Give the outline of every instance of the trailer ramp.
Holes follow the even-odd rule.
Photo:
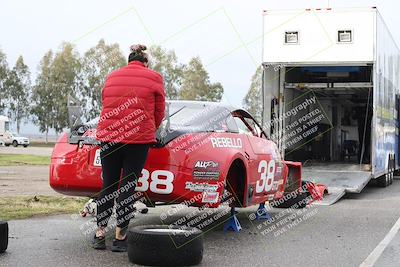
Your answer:
[[[326,163],[321,163],[315,164],[314,162],[311,166],[303,165],[302,172],[302,176],[303,180],[310,181],[316,183],[323,184],[328,187],[329,194],[325,196],[323,200],[315,203],[321,205],[331,205],[338,201],[346,192],[353,193],[360,193],[370,180],[372,175],[369,170],[369,166],[356,164]]]

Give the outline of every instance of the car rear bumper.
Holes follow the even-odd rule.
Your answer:
[[[58,192],[66,195],[77,196],[83,196],[94,197],[97,193],[101,191],[102,187],[101,173],[101,169],[95,168],[85,164],[78,168],[77,165],[67,161],[61,158],[53,158],[50,167],[50,175],[49,179],[50,185],[54,190]]]

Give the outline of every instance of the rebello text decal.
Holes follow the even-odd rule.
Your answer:
[[[211,138],[211,142],[213,147],[216,148],[242,148],[242,140],[239,138],[229,138],[219,137],[217,138]]]

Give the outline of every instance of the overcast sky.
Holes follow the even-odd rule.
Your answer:
[[[144,1],[128,0],[109,1],[103,0],[71,0],[67,1],[47,0],[6,0],[1,2],[0,17],[0,48],[7,56],[9,65],[13,65],[19,55],[23,55],[34,76],[39,62],[44,53],[50,49],[57,50],[63,41],[73,42],[81,54],[89,48],[97,44],[99,39],[104,38],[107,43],[119,43],[126,56],[129,51],[129,46],[136,43],[151,44],[158,44],[167,49],[174,49],[180,62],[186,63],[191,57],[200,56],[209,73],[212,82],[220,81],[223,85],[225,92],[223,101],[240,106],[249,86],[251,77],[257,67],[261,62],[261,39],[257,38],[262,34],[262,10],[271,9],[292,9],[314,7],[348,7],[377,6],[386,23],[398,44],[400,44],[400,21],[399,14],[400,2],[395,0],[370,1],[366,0],[269,0],[236,0],[174,0],[162,1],[148,0]],[[21,132],[31,132],[33,128],[24,126]]]

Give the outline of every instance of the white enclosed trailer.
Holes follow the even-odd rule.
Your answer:
[[[4,134],[5,132],[10,130],[10,121],[8,117],[1,115],[0,116],[0,135]]]
[[[0,144],[4,144],[5,142],[4,137],[5,139],[5,134],[8,130],[9,132],[10,125],[10,121],[8,117],[1,115],[0,116]]]
[[[333,203],[346,192],[360,192],[371,179],[376,179],[376,183],[381,186],[389,186],[393,179],[393,172],[399,168],[399,136],[400,54],[397,46],[378,11],[375,7],[368,8],[333,8],[275,11],[263,11],[263,126],[277,144],[284,158],[303,162],[303,179],[326,184],[332,193],[326,203]]]

